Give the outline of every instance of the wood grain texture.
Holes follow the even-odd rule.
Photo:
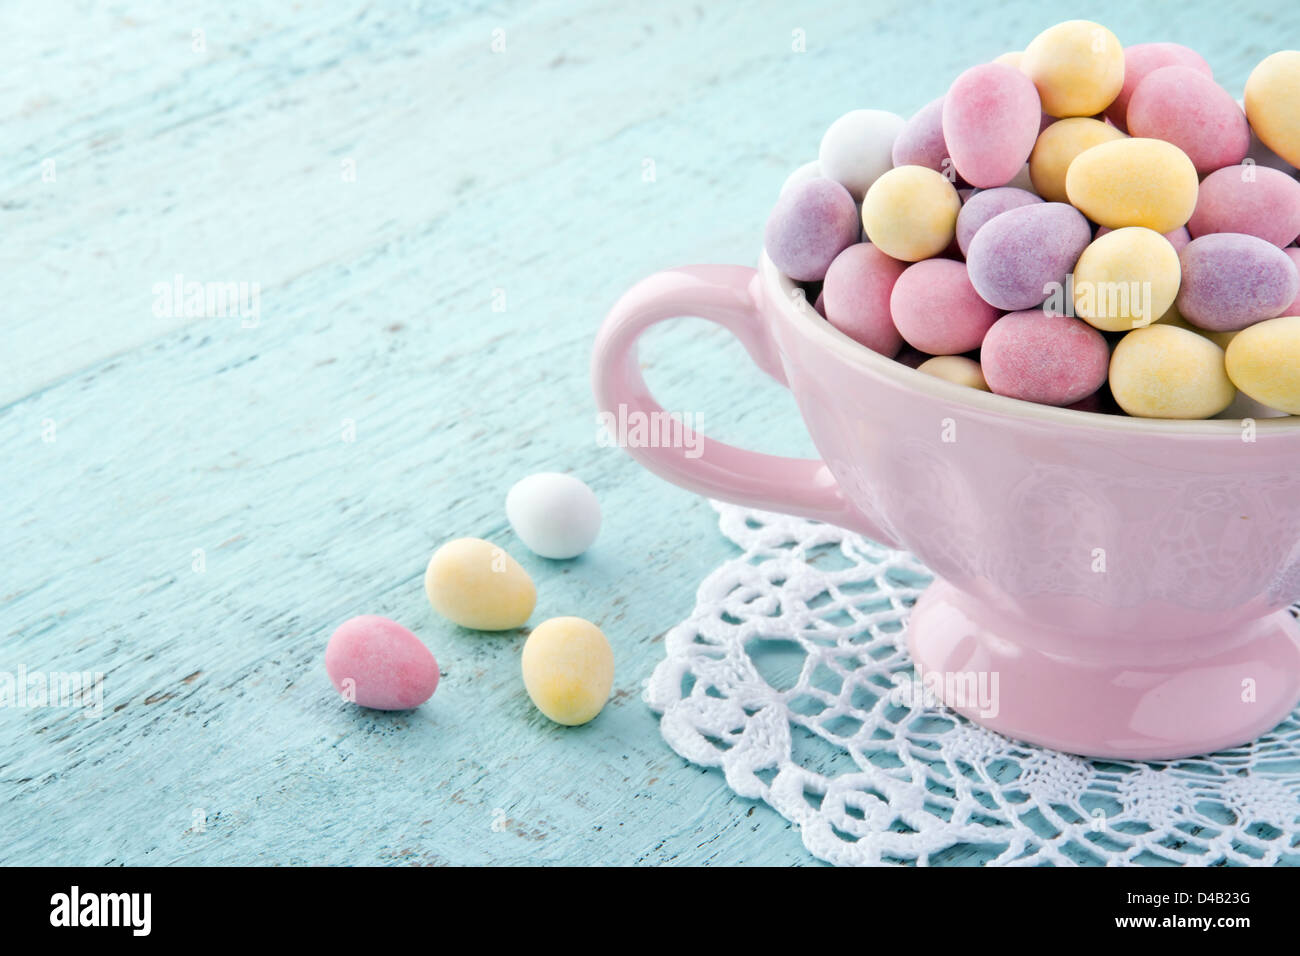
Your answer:
[[[5,157],[0,164],[0,261],[9,279],[0,328],[1,669],[103,671],[105,708],[98,720],[61,708],[0,709],[0,862],[85,864],[256,863],[813,863],[784,820],[669,752],[639,694],[667,629],[691,611],[696,583],[731,553],[705,503],[648,475],[619,451],[598,447],[586,365],[595,328],[618,293],[648,271],[690,261],[752,262],[768,209],[786,172],[814,156],[821,130],[844,110],[870,105],[908,113],[941,93],[963,67],[1025,44],[1040,28],[1075,14],[1101,18],[1127,43],[1170,38],[1201,48],[1233,93],[1257,61],[1300,29],[1296,7],[1263,3],[1061,4],[1019,0],[986,6],[926,2],[625,5],[617,2],[387,3],[90,5],[51,0],[6,20],[14,53],[0,81]],[[598,720],[578,730],[552,726],[530,706],[517,673],[523,634],[475,635],[436,620],[419,586],[425,560],[440,541],[469,533],[503,543],[534,575],[541,596],[533,620],[574,613],[601,624],[616,648],[616,696]],[[684,321],[651,334],[642,358],[665,406],[695,412],[716,436],[776,453],[810,453],[791,399],[750,367],[741,348],[712,326]],[[335,699],[322,668],[323,645],[338,622],[358,613],[384,613],[417,631],[437,654],[445,676],[433,701],[409,715],[360,712]],[[526,553],[505,524],[502,499],[513,480],[538,469],[574,471],[600,495],[607,518],[597,547],[576,562],[549,562]],[[174,277],[259,284],[259,318],[156,316],[154,286]],[[792,50],[792,30],[805,31],[807,52]]]

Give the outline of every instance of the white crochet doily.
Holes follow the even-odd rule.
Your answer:
[[[743,797],[763,800],[795,825],[812,855],[835,864],[1138,865],[1300,864],[1300,711],[1253,745],[1209,757],[1166,762],[1093,761],[1009,741],[907,690],[911,667],[902,632],[909,610],[931,576],[917,560],[830,525],[717,503],[722,532],[744,551],[711,573],[698,590],[695,612],[666,635],[666,656],[646,684],[645,699],[661,716],[661,733],[672,748],[690,762],[723,770],[728,787]]]

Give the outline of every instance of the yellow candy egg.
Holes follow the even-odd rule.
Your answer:
[[[1123,49],[1115,34],[1099,24],[1084,20],[1073,20],[1058,24],[1040,33],[1026,48],[1019,68],[1033,80],[1039,92],[1044,112],[1056,117],[1092,116],[1102,112],[1115,100],[1123,85],[1125,66]]]
[[[1251,127],[1260,140],[1270,149],[1293,166],[1300,166],[1300,51],[1288,50],[1275,53],[1263,60],[1250,75],[1245,87],[1244,101],[1246,114]]]
[[[953,184],[940,173],[922,166],[909,165],[893,168],[877,179],[868,190],[862,203],[862,221],[869,240],[888,256],[902,261],[915,262],[938,255],[953,241],[961,200]]]
[[[978,362],[965,356],[955,355],[945,355],[930,358],[916,367],[918,371],[954,383],[985,391],[990,391]]]
[[[1241,391],[1263,405],[1300,416],[1300,316],[1286,316],[1263,321],[1238,332],[1226,350],[1226,367],[1228,376]]]
[[[520,628],[527,620],[535,607],[536,593],[534,583],[522,566],[501,548],[483,539],[463,538],[446,543],[433,554],[426,569],[425,580],[426,594],[435,611],[457,624],[476,630],[494,631]]]
[[[1002,54],[995,58],[992,62],[1010,66],[1015,69],[1020,69],[1024,55],[1023,51],[1015,51]]]
[[[1222,332],[1202,329],[1187,322],[1174,304],[1153,324],[1165,324],[1184,329],[1203,336],[1226,350],[1229,344],[1239,331],[1230,331]]]
[[[1207,338],[1169,324],[1157,324],[1129,332],[1116,346],[1110,362],[1109,383],[1113,396],[1122,409],[1131,416],[1170,419],[1205,419],[1220,413],[1232,403],[1236,390],[1225,371],[1223,350]]]
[[[1084,250],[1074,269],[1074,302],[1076,315],[1102,331],[1125,331],[1150,325],[1169,311],[1174,304],[1181,281],[1180,257],[1171,243],[1160,233],[1142,227],[1126,227],[1108,233],[1098,238]]]
[[[1045,200],[1051,202],[1069,202],[1066,187],[1066,174],[1071,163],[1078,155],[1091,147],[1125,137],[1120,130],[1101,121],[1084,117],[1072,117],[1054,122],[1040,133],[1029,159],[1029,171],[1034,190]]]
[[[522,673],[526,689],[533,702],[544,715],[558,723],[572,726],[586,723],[596,717],[608,699],[612,687],[614,672],[613,652],[604,634],[593,624],[578,617],[560,617],[547,620],[533,629],[522,651]]]
[[[1113,229],[1139,225],[1163,234],[1187,224],[1195,208],[1199,190],[1199,180],[1193,163],[1181,149],[1163,140],[1125,137],[1091,147],[1078,155],[1069,165],[1065,182],[1069,201],[1094,222]]]

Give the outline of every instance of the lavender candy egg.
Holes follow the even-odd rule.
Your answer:
[[[1216,233],[1239,233],[1259,237],[1279,247],[1286,247],[1300,235],[1300,183],[1287,174],[1272,168],[1244,164],[1220,169],[1203,178],[1199,187],[1197,204],[1187,227],[1193,237]]]
[[[1026,310],[1041,305],[1053,292],[1063,288],[1067,276],[1092,238],[1092,231],[1085,217],[1071,205],[1060,203],[1042,203],[1021,206],[997,215],[980,228],[969,243],[967,258],[970,279],[978,294],[993,306],[1006,311]]]
[[[784,274],[797,281],[817,281],[823,279],[830,264],[841,251],[857,242],[860,234],[857,206],[846,188],[837,182],[824,178],[817,178],[793,185],[780,196],[767,221],[765,232],[765,248],[772,261]]]
[[[1280,316],[1300,292],[1300,274],[1291,258],[1281,249],[1259,237],[1234,233],[1212,233],[1195,239],[1180,252],[1182,282],[1176,302],[1177,308],[1186,321],[1201,329],[1220,332],[1237,331],[1264,320]]]
[[[1021,206],[1043,203],[1041,197],[1027,191],[1012,187],[999,187],[991,189],[978,191],[964,202],[956,222],[956,241],[963,256],[967,254],[970,243],[977,231],[989,221],[1004,212]]]
[[[944,98],[940,97],[923,107],[905,123],[894,142],[892,152],[893,166],[919,165],[943,174],[953,180],[957,177],[943,134],[942,119]]]
[[[942,131],[957,172],[970,184],[979,187],[997,187],[1008,183],[1027,161],[1037,139],[1042,118],[1041,102],[1033,81],[1018,69],[999,63],[986,63],[968,69],[957,78],[943,100]]]

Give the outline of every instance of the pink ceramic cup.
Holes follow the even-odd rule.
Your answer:
[[[758,271],[738,266],[694,266],[655,274],[630,289],[609,313],[595,344],[592,371],[599,409],[633,418],[663,411],[648,392],[636,359],[636,340],[651,324],[682,315],[702,316],[731,330],[761,369],[791,390],[822,460],[780,459],[689,434],[674,447],[627,447],[635,459],[674,484],[714,498],[834,523],[918,556],[938,576],[911,613],[908,638],[913,659],[948,706],[1009,737],[1083,755],[1140,759],[1172,758],[1207,753],[1252,741],[1288,716],[1300,697],[1300,629],[1286,607],[1300,595],[1300,419],[1177,422],[1136,419],[1041,406],[977,391],[926,375],[861,347],[824,321],[764,255]],[[966,693],[981,678],[996,699]]]

